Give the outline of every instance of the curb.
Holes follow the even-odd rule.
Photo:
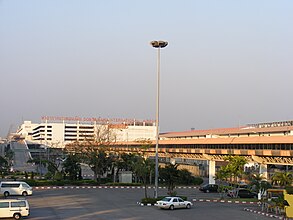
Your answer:
[[[280,216],[272,214],[267,213],[260,211],[253,210],[248,208],[244,208],[244,211],[246,211],[257,214],[272,218],[281,219],[279,220],[285,219],[287,219],[282,216]]]
[[[56,189],[125,189],[140,189],[145,187],[137,186],[44,186],[42,187],[33,187],[33,189],[38,190]]]
[[[33,187],[34,190],[40,190],[57,189],[144,189],[144,187],[140,186],[44,186],[40,187]],[[153,187],[148,187],[148,189],[155,188]]]
[[[137,202],[138,205],[143,206],[155,206],[155,204],[149,204],[151,203],[146,204],[140,203],[142,202]]]
[[[225,203],[240,204],[253,204],[257,205],[260,203],[256,202],[253,202],[239,201],[226,200],[214,199],[194,199],[191,201],[196,202],[212,202]]]
[[[39,190],[56,189],[144,189],[144,186],[38,186],[40,187],[36,186],[38,187],[33,187],[34,190]],[[188,187],[175,187],[178,189],[195,189],[199,187],[191,187],[186,186]],[[156,187],[150,186],[149,185],[148,189],[153,189]],[[159,189],[167,189],[167,187],[159,187]]]

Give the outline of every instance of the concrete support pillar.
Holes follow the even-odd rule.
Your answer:
[[[215,174],[215,163],[217,162],[210,160],[209,161],[209,184],[215,184],[215,178],[214,180]]]
[[[260,164],[260,168],[259,173],[263,175],[262,176],[266,179],[268,179],[267,164]]]

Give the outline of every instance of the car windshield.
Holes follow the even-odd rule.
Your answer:
[[[161,200],[163,201],[168,201],[168,202],[172,199],[170,197],[166,197]]]

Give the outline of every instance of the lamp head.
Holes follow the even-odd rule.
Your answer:
[[[168,42],[166,41],[151,41],[150,44],[155,48],[163,48],[167,46],[168,44]]]

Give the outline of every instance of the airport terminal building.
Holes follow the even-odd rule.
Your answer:
[[[67,144],[74,141],[79,141],[94,140],[99,132],[99,131],[109,129],[111,136],[111,140],[119,142],[126,142],[148,140],[155,140],[156,136],[156,129],[155,122],[151,120],[122,119],[118,118],[111,119],[97,118],[64,117],[57,117],[45,116],[41,118],[41,123],[34,123],[30,121],[25,121],[20,126],[16,133],[23,139],[30,142],[47,145],[53,147],[62,148]]]

